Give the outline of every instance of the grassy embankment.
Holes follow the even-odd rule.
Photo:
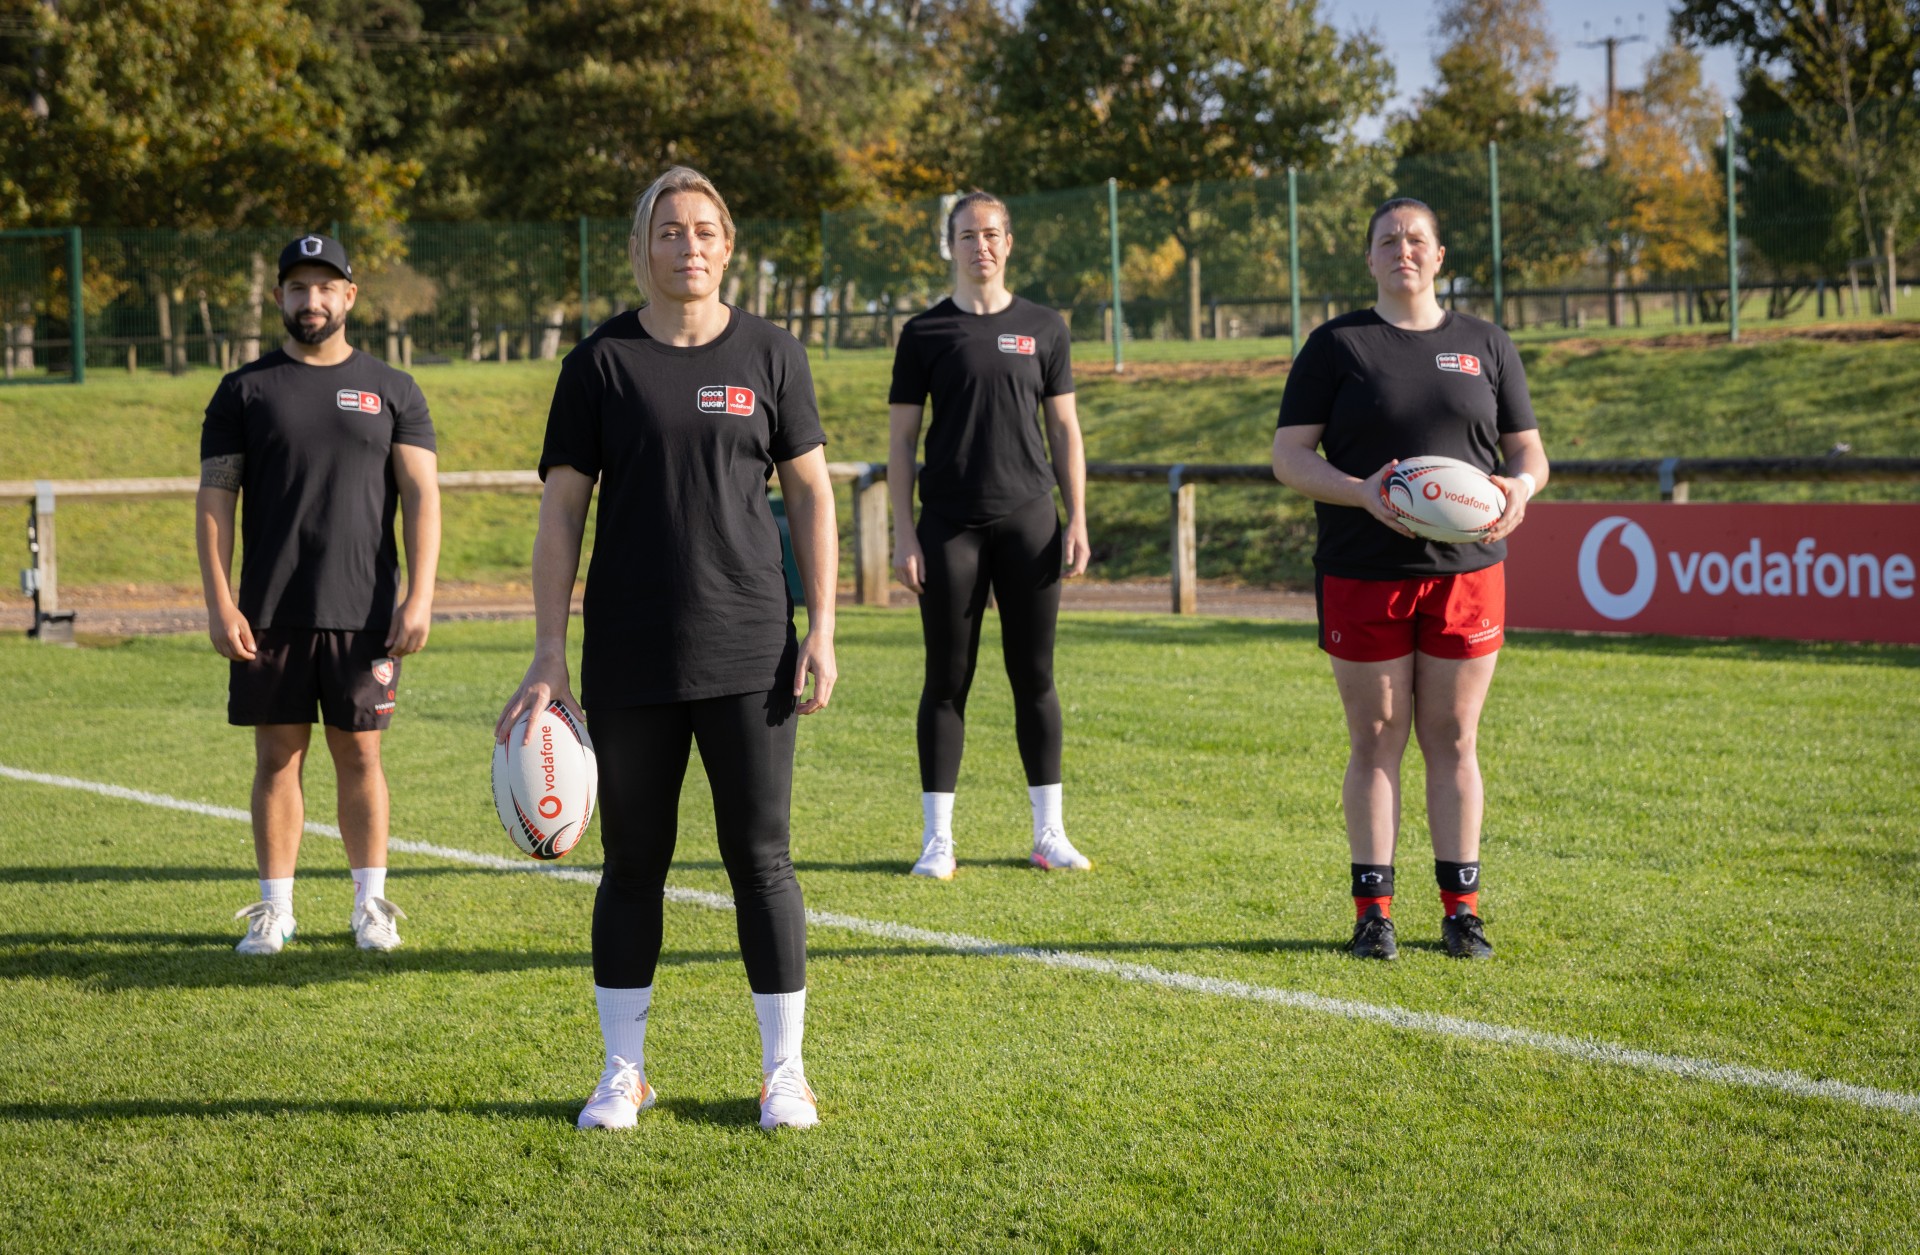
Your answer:
[[[1550,454],[1563,458],[1687,455],[1819,456],[1844,441],[1860,456],[1920,456],[1920,356],[1913,341],[1766,340],[1656,348],[1624,331],[1567,336],[1540,330],[1519,336]],[[1263,462],[1284,380],[1285,340],[1146,342],[1129,347],[1133,372],[1115,378],[1103,345],[1079,346],[1079,397],[1090,457],[1108,461]],[[0,390],[0,479],[194,474],[199,417],[217,376],[202,368],[177,378],[100,372],[82,389],[51,385]],[[526,467],[536,459],[555,363],[429,365],[416,372],[436,415],[445,470]],[[63,583],[196,586],[188,503],[87,503],[68,506],[59,517]],[[1258,584],[1306,581],[1313,526],[1308,505],[1278,488],[1202,488],[1199,508],[1201,573]],[[444,579],[489,582],[524,582],[537,503],[531,496],[472,494],[448,498]],[[886,351],[839,351],[814,361],[821,405],[836,460],[885,459]],[[1095,485],[1089,504],[1098,578],[1162,575],[1166,571],[1167,493],[1156,485]],[[1693,499],[1915,499],[1920,488],[1896,486],[1699,485]],[[1649,487],[1588,489],[1588,495],[1652,495]],[[1564,483],[1555,497],[1577,495]]]

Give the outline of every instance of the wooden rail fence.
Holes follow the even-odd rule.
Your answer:
[[[1920,458],[1833,457],[1788,459],[1684,458],[1555,461],[1552,475],[1563,483],[1656,483],[1663,501],[1686,503],[1691,482],[1920,482]],[[1165,482],[1170,496],[1171,612],[1194,614],[1197,594],[1197,489],[1200,484],[1277,484],[1266,464],[1154,464],[1093,462],[1088,465],[1089,482]],[[0,481],[0,502],[32,502],[39,546],[29,576],[37,585],[42,613],[59,611],[55,515],[60,498],[138,500],[194,498],[199,485],[197,477]],[[890,579],[890,543],[885,463],[873,462],[830,462],[831,480],[852,485],[855,593],[858,604],[887,604]],[[540,480],[533,470],[440,472],[441,491],[539,492]]]

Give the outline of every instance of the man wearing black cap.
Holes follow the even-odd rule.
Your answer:
[[[389,950],[400,944],[395,921],[404,914],[384,897],[389,803],[379,744],[396,704],[402,657],[423,647],[428,637],[440,532],[434,433],[424,399],[411,377],[348,345],[344,325],[357,293],[345,249],[332,238],[309,234],[286,246],[273,295],[288,333],[282,347],[224,377],[207,409],[201,440],[202,479],[197,501],[197,543],[213,646],[230,664],[229,723],[254,728],[256,763],[251,809],[262,900],[239,911],[249,928],[236,950],[246,954],[277,954],[295,931],[291,889],[304,820],[301,774],[317,709],[338,779],[338,818],[354,883],[351,930],[362,949]],[[243,563],[237,600],[230,580],[236,503],[242,500]],[[408,569],[407,595],[396,608],[399,562],[393,525],[401,508]]]

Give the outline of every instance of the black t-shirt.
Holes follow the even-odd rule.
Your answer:
[[[586,588],[581,697],[591,707],[618,708],[771,690],[793,640],[792,609],[766,483],[778,464],[825,444],[805,351],[790,333],[731,306],[731,322],[717,339],[696,347],[674,347],[648,336],[635,310],[614,316],[566,356],[557,382],[540,462],[541,475],[561,464],[600,480],[600,502]]]
[[[1320,444],[1330,464],[1363,480],[1392,459],[1434,454],[1459,459],[1491,474],[1501,466],[1500,436],[1537,428],[1520,357],[1506,333],[1491,322],[1449,311],[1440,326],[1430,331],[1403,331],[1368,309],[1343,315],[1314,329],[1289,372],[1279,414],[1278,426],[1325,426]],[[1506,543],[1445,544],[1401,537],[1358,508],[1316,502],[1319,535],[1314,564],[1321,573],[1366,580],[1454,574],[1482,569],[1504,560]]]
[[[200,441],[200,459],[245,454],[241,499],[243,556],[237,603],[252,627],[386,631],[397,594],[399,562],[393,524],[400,497],[390,458],[397,443],[435,450],[435,436],[424,397],[410,376],[356,349],[344,363],[328,366],[305,365],[279,348],[224,377],[207,408]]]
[[[1074,392],[1068,329],[1056,311],[1016,296],[1006,309],[986,316],[963,311],[949,298],[905,323],[896,354],[888,403],[920,406],[932,395],[932,419],[925,439],[925,466],[918,480],[922,506],[956,523],[972,527],[1004,516],[1051,491],[1056,480],[1048,464],[1038,419],[1040,400]]]

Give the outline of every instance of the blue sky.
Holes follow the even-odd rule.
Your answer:
[[[1646,59],[1666,38],[1668,11],[1664,5],[1626,0],[1543,0],[1550,29],[1558,47],[1555,82],[1578,88],[1584,114],[1605,96],[1605,51],[1601,48],[1580,48],[1577,44],[1611,34],[1625,36],[1644,33],[1646,40],[1620,46],[1615,80],[1621,87],[1638,86]],[[1396,70],[1396,97],[1389,109],[1403,109],[1434,80],[1433,57],[1438,48],[1433,33],[1433,6],[1418,0],[1320,0],[1322,17],[1344,32],[1373,26]],[[1736,89],[1736,67],[1731,49],[1709,49],[1702,59],[1707,78],[1730,104]],[[1366,136],[1377,135],[1382,121],[1376,118],[1362,130]]]

